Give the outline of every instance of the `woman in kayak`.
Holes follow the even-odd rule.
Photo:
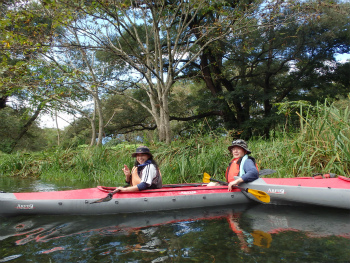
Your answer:
[[[124,165],[123,171],[125,175],[125,179],[126,183],[130,184],[131,186],[125,188],[123,187],[117,187],[118,190],[122,192],[127,191],[139,191],[143,190],[148,189],[162,188],[162,179],[159,168],[157,164],[153,159],[153,156],[150,151],[148,147],[144,146],[141,146],[136,149],[136,152],[131,155],[136,158],[134,166],[130,172],[130,170],[127,165]]]
[[[233,141],[231,146],[228,147],[229,152],[234,156],[226,170],[226,179],[228,183],[228,190],[231,191],[233,187],[241,183],[247,183],[255,180],[259,178],[259,172],[254,158],[248,155],[252,152],[248,148],[247,144],[243,139],[239,139]]]

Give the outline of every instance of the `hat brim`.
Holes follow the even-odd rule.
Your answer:
[[[229,152],[231,153],[232,152],[232,148],[236,146],[237,146],[243,149],[248,153],[246,154],[251,154],[251,151],[248,149],[243,148],[241,145],[232,145],[228,147]]]
[[[132,157],[136,157],[137,155],[138,154],[146,154],[149,155],[152,159],[153,157],[153,155],[151,153],[134,153],[133,152]]]

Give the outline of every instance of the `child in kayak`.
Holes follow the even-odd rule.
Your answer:
[[[252,152],[248,148],[247,144],[243,139],[239,139],[233,141],[231,146],[228,147],[229,152],[234,156],[226,170],[225,176],[228,183],[228,190],[230,191],[234,188],[232,187],[244,182],[245,183],[251,182],[259,178],[259,172],[254,158],[248,155]]]

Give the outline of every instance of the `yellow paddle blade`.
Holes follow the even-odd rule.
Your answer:
[[[208,173],[204,172],[203,177],[203,182],[206,183],[210,183],[210,179],[211,177]]]
[[[253,189],[249,189],[248,187],[247,192],[251,194],[255,197],[262,202],[266,203],[270,203],[270,197],[266,192],[258,190]]]
[[[258,230],[254,230],[251,234],[253,238],[253,244],[257,246],[268,248],[270,247],[272,241],[272,237],[271,234],[267,233],[263,231]]]

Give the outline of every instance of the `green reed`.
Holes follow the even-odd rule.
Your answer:
[[[333,105],[328,106],[326,104],[318,105],[309,109],[304,116],[300,114],[300,124],[301,128],[300,132],[296,138],[295,147],[300,152],[302,157],[308,157],[301,159],[297,157],[295,161],[301,166],[306,166],[310,170],[318,170],[324,173],[329,172],[345,175],[349,174],[350,148],[350,142],[349,138],[350,134],[350,112],[348,107],[341,109],[338,108]]]
[[[309,176],[315,173],[334,173],[348,176],[350,161],[350,110],[346,107],[338,108],[333,105],[329,106],[325,103],[300,109],[298,113],[300,121],[300,132],[291,134],[282,131],[278,137],[270,140],[252,139],[247,143],[260,169],[273,169],[278,172],[267,176],[280,177]],[[75,149],[68,149],[56,148],[42,152],[30,153],[0,154],[0,175],[24,177],[34,176],[51,181],[89,181],[104,185],[125,185],[122,169],[125,163],[131,168],[135,160],[131,155],[139,145],[133,144],[118,144],[117,146],[107,147],[82,147]],[[231,144],[231,139],[227,136],[197,134],[191,138],[174,140],[170,145],[159,143],[147,143],[160,167],[164,184],[175,183],[202,182],[203,172],[207,172],[217,179],[224,180],[225,170],[232,157],[226,148]]]
[[[298,133],[291,134],[283,133],[279,138],[268,141],[255,141],[257,158],[265,168],[270,163],[273,169],[277,169],[278,173],[271,176],[293,177],[298,176],[310,176],[317,173],[334,173],[340,175],[349,176],[350,146],[350,121],[349,117],[350,112],[348,107],[338,108],[333,105],[328,106],[326,101],[326,103],[313,106],[301,107],[298,113],[300,124],[300,129]]]

